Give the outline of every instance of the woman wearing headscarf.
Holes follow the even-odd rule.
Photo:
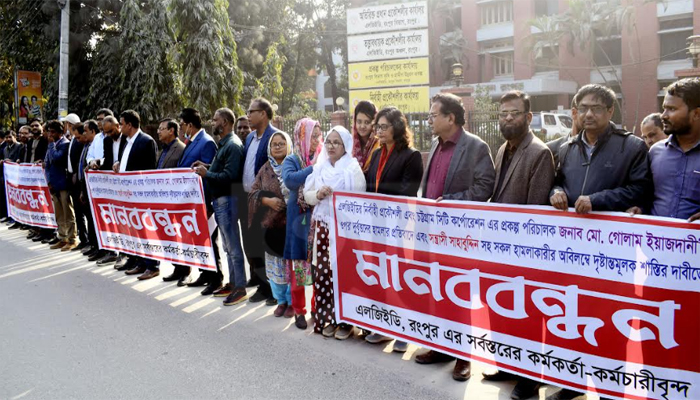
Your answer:
[[[387,107],[379,111],[376,117],[374,127],[380,146],[373,154],[367,174],[367,191],[382,194],[416,197],[419,189],[423,173],[423,164],[420,152],[412,147],[412,133],[408,127],[408,123],[403,113],[395,107]],[[393,339],[377,333],[371,333],[364,339],[368,342],[375,344]],[[407,348],[407,343],[397,340],[394,344],[393,350],[397,352],[405,352]]]
[[[270,138],[268,145],[268,160],[259,171],[248,197],[248,226],[251,227],[255,224],[260,224],[263,231],[263,244],[265,251],[265,262],[266,274],[269,280],[273,295],[279,304],[274,312],[274,316],[291,318],[293,311],[289,305],[291,305],[291,295],[283,256],[286,232],[286,205],[291,192],[285,185],[282,178],[282,167],[283,161],[292,151],[292,140],[285,132],[277,131]]]
[[[307,328],[305,287],[312,284],[311,265],[308,261],[308,244],[309,228],[311,224],[311,207],[303,200],[303,195],[300,191],[306,179],[313,172],[313,164],[318,158],[322,144],[322,131],[319,123],[309,118],[303,118],[297,122],[293,135],[293,153],[285,158],[282,168],[282,176],[285,186],[291,191],[287,203],[287,219],[284,255],[291,292],[291,305],[294,312],[295,326],[302,330]],[[315,312],[314,302],[312,297],[312,312]]]
[[[304,198],[309,205],[315,206],[312,216],[312,263],[315,267],[313,272],[314,292],[316,308],[314,323],[314,332],[321,333],[326,337],[334,336],[341,340],[346,339],[352,335],[353,326],[345,324],[337,325],[334,316],[333,278],[331,269],[329,252],[330,248],[329,237],[329,232],[331,208],[331,194],[335,191],[351,191],[364,192],[366,187],[364,174],[358,162],[349,151],[353,148],[353,139],[348,130],[340,126],[334,126],[326,137],[322,152],[313,168],[312,174],[305,181]]]
[[[353,140],[352,157],[356,158],[363,171],[366,172],[369,167],[373,152],[380,146],[372,126],[377,111],[376,107],[372,102],[363,100],[358,103],[354,109],[353,130]]]

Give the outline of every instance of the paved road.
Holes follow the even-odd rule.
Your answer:
[[[450,376],[452,365],[422,366],[413,362],[417,347],[410,345],[406,354],[390,353],[391,345],[369,345],[356,337],[342,342],[297,329],[291,320],[272,316],[273,307],[249,303],[223,308],[220,299],[200,296],[199,290],[177,287],[158,278],[143,283],[117,272],[111,267],[97,267],[76,253],[61,253],[24,239],[26,231],[8,231],[6,225],[0,224],[0,387],[0,399],[192,399],[196,398],[261,399],[424,399],[508,399],[511,383],[487,383],[480,379],[482,366],[475,365],[473,378],[466,383],[454,382]],[[555,387],[540,388],[540,399],[554,392]],[[168,274],[172,267],[164,264],[162,272]]]

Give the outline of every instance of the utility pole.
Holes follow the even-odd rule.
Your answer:
[[[59,79],[58,118],[62,120],[68,113],[68,88],[69,54],[69,28],[70,0],[57,0],[59,6],[61,10],[60,41],[60,54]]]

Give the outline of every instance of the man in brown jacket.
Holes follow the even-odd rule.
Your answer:
[[[495,166],[496,176],[496,183],[491,202],[514,204],[546,205],[549,201],[549,192],[554,182],[555,168],[552,154],[548,147],[531,132],[530,127],[532,116],[530,109],[530,98],[526,93],[518,91],[510,91],[502,96],[500,100],[499,121],[500,130],[506,141],[500,148],[497,154]],[[516,400],[529,398],[537,394],[540,383],[530,379],[513,375],[503,371],[483,372],[484,380],[496,381],[511,380],[516,380],[517,384],[513,390],[510,397]]]

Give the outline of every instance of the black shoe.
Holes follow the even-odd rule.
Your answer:
[[[108,254],[98,260],[97,261],[97,265],[100,266],[107,265],[113,263],[117,261],[117,256],[113,253],[108,253]]]
[[[573,391],[573,390],[565,388],[547,397],[546,396],[546,400],[571,400],[575,399],[580,400],[584,400],[588,397],[586,395],[580,392]],[[583,396],[580,399],[579,396]]]
[[[201,272],[198,278],[198,279],[192,282],[188,283],[187,284],[188,287],[200,287],[208,285],[208,281],[206,276],[202,276],[205,274]]]
[[[127,271],[132,269],[136,266],[137,262],[134,258],[127,258],[127,261],[121,264],[117,262],[114,267],[117,271]]]
[[[30,226],[26,225],[20,225],[20,230],[29,230],[30,228]]]
[[[216,282],[209,283],[205,289],[201,292],[201,295],[205,296],[212,295],[214,292],[222,287],[222,282],[220,281],[214,281]]]
[[[514,400],[524,400],[533,397],[538,394],[538,390],[541,384],[539,382],[526,378],[520,377],[510,396]]]
[[[8,228],[10,230],[20,229],[21,227],[21,225],[20,224],[15,222],[15,223]]]
[[[183,276],[178,280],[177,285],[177,287],[183,287],[187,285],[188,283],[188,277],[190,276]]]
[[[27,239],[32,239],[38,235],[39,235],[39,232],[33,231],[29,231],[31,232],[27,235]]]
[[[46,244],[53,245],[61,241],[58,237],[53,237],[53,238],[49,240]],[[43,244],[43,241],[42,242]]]
[[[101,259],[105,256],[105,254],[97,250],[92,253],[88,255],[87,253],[86,256],[88,256],[88,261],[92,262],[97,261]]]
[[[267,298],[265,303],[267,307],[268,306],[274,306],[278,304],[278,301],[275,299],[271,297],[269,298]]]
[[[173,273],[169,275],[162,278],[163,281],[168,282],[179,280],[183,277],[181,275],[174,272]]]
[[[1,218],[0,219],[0,223],[4,223],[10,221],[10,218],[8,217],[3,217]]]
[[[74,252],[81,251],[86,248],[90,247],[88,243],[86,242],[81,242],[74,248],[70,251],[76,251]]]
[[[248,280],[245,287],[248,288],[254,287],[259,285],[259,283],[255,280],[251,278],[251,279]]]
[[[36,242],[40,242],[44,243],[44,240],[47,239],[47,238],[41,235],[41,233],[31,239],[33,240],[31,241]]]
[[[96,247],[89,246],[81,250],[81,253],[84,255],[89,257],[90,256],[100,250]]]
[[[249,298],[249,302],[254,303],[265,301],[269,298],[258,290],[254,295]]]

